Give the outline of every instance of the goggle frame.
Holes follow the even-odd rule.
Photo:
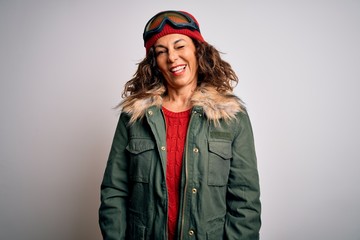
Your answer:
[[[194,31],[194,30],[199,32],[200,34],[200,29],[197,23],[189,16],[185,13],[177,11],[165,11],[157,14],[150,19],[146,24],[144,28],[143,37],[144,41],[146,41],[151,38],[154,34],[161,32],[165,25],[168,24],[177,29],[186,28]],[[175,20],[170,19],[168,15],[175,16],[184,19],[184,17],[187,21],[186,23],[182,22],[181,23],[175,22],[173,21]],[[148,30],[151,26],[152,23],[160,17],[163,17],[159,25],[153,29],[149,30]]]

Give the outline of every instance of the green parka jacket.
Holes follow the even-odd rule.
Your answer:
[[[178,222],[178,239],[201,240],[221,240],[225,239],[248,240],[259,239],[261,205],[257,164],[252,130],[249,118],[239,99],[230,93],[220,94],[212,87],[200,86],[192,97],[193,107],[184,150],[181,190],[180,211]],[[167,240],[167,190],[165,177],[166,169],[166,128],[161,106],[164,89],[160,88],[151,92],[148,97],[141,99],[125,100],[122,105],[123,109],[117,127],[101,187],[101,203],[99,211],[99,222],[103,237],[107,240]]]

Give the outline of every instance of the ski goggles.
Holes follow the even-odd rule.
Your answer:
[[[165,11],[157,14],[149,20],[145,26],[143,34],[143,38],[145,42],[146,41],[152,36],[157,33],[161,32],[165,25],[166,24],[168,24],[177,29],[186,28],[192,30],[200,31],[198,24],[189,16],[185,13],[177,11]]]

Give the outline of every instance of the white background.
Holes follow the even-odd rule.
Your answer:
[[[359,240],[360,198],[360,157],[359,148],[360,98],[358,93],[360,85],[360,1],[342,0],[335,1],[305,0],[273,0],[210,1],[206,0],[188,1],[113,1],[42,1],[0,0],[0,107],[1,111],[0,142],[0,239],[28,240],[101,239],[98,223],[99,189],[119,113],[112,108],[121,100],[120,96],[124,83],[132,77],[137,64],[145,55],[142,39],[143,26],[148,19],[160,10],[179,9],[190,11],[199,21],[204,38],[224,53],[223,57],[232,64],[240,79],[236,92],[247,104],[254,130],[261,181],[263,210],[261,235],[263,240]]]

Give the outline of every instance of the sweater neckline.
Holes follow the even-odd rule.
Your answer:
[[[164,107],[162,107],[162,109],[165,115],[171,117],[188,117],[190,114],[192,109],[191,108],[187,110],[179,112],[174,112],[169,110]]]

